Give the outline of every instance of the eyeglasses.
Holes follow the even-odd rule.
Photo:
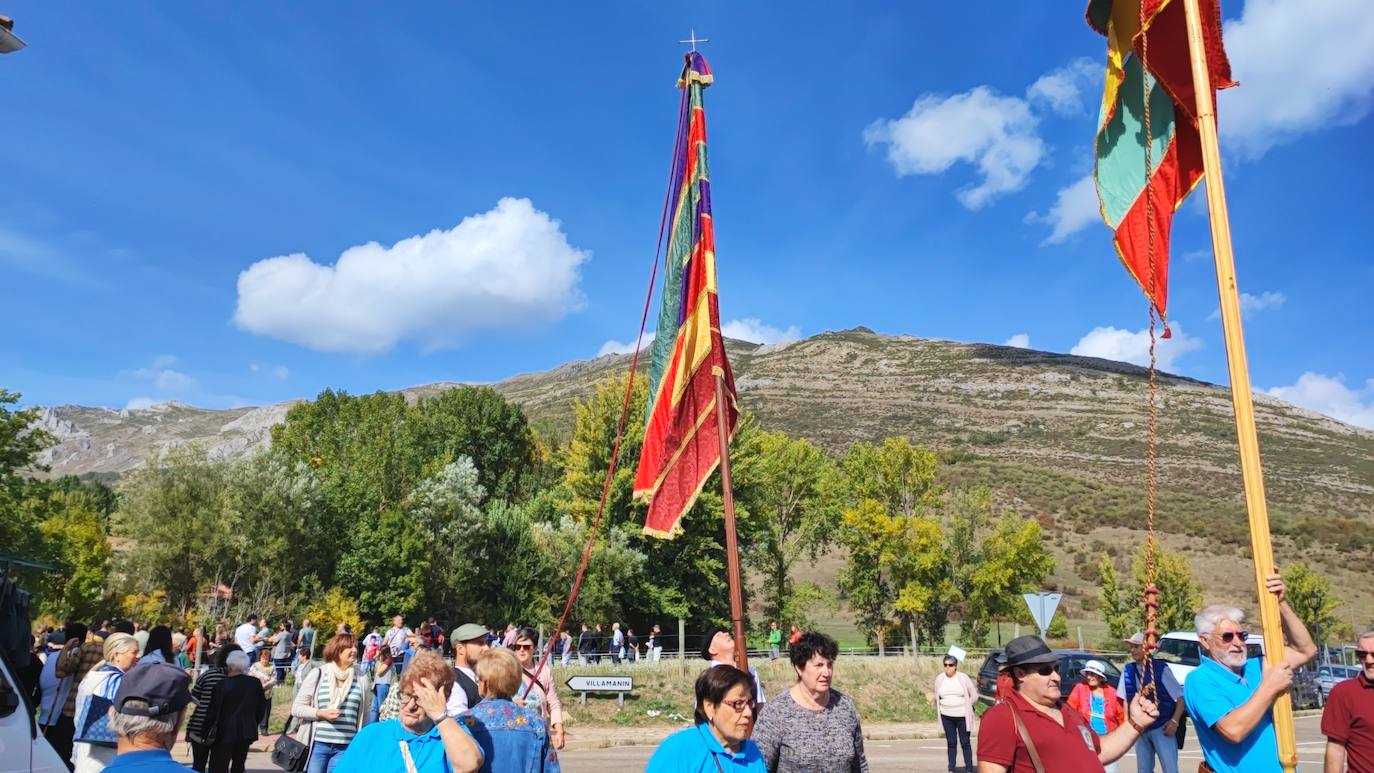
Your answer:
[[[945,668],[950,668],[957,667],[957,663],[949,662],[947,662],[943,664]]]
[[[536,645],[530,644],[521,644],[517,643],[514,647],[515,650],[524,651],[533,651]]]
[[[756,707],[756,700],[752,699],[722,700],[720,705],[727,706],[737,713],[742,713],[746,706],[752,710]]]
[[[1046,664],[1039,664],[1025,667],[1029,673],[1035,673],[1041,676],[1048,676],[1056,671],[1057,665],[1048,663]]]
[[[418,694],[402,691],[398,691],[398,698],[399,704],[403,707],[407,705],[413,700],[418,703]]]
[[[1357,660],[1363,660],[1367,658],[1374,657],[1374,651],[1355,650],[1355,655]]]
[[[1228,644],[1236,640],[1243,643],[1248,639],[1249,633],[1245,631],[1236,631],[1230,632],[1216,634],[1221,641]]]

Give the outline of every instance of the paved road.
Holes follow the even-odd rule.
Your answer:
[[[946,771],[945,745],[942,739],[894,741],[870,741],[865,745],[871,773],[907,773],[911,771]],[[612,771],[642,771],[654,748],[645,746],[631,746],[596,750],[566,751],[560,756],[563,770],[569,773],[608,773]],[[1320,717],[1297,717],[1296,722],[1299,757],[1299,770],[1320,771],[1325,742],[1319,731]],[[1185,771],[1196,770],[1201,754],[1192,733],[1180,756],[1180,768]],[[1120,761],[1117,773],[1136,773],[1135,755],[1131,753]]]

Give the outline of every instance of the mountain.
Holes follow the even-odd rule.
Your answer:
[[[771,347],[728,341],[741,401],[765,427],[808,438],[835,452],[854,442],[901,434],[946,454],[945,484],[985,483],[993,488],[999,504],[1039,518],[1053,539],[1059,565],[1055,580],[1082,612],[1092,611],[1097,556],[1106,551],[1124,558],[1143,538],[1148,377],[1145,369],[1117,362],[1000,346],[877,334],[862,327]],[[1255,404],[1277,554],[1281,560],[1301,559],[1324,569],[1341,589],[1347,610],[1369,616],[1374,598],[1364,581],[1374,549],[1374,434],[1258,393]],[[1163,543],[1188,554],[1208,598],[1251,598],[1246,524],[1229,391],[1223,387],[1169,374],[1158,374],[1158,529]],[[241,456],[266,446],[271,425],[282,420],[291,402],[258,408],[207,410],[172,403],[140,411],[64,406],[45,409],[40,423],[62,441],[44,455],[54,474],[118,474],[139,466],[150,451],[180,443],[200,443],[219,459]],[[594,382],[627,369],[629,355],[608,355],[502,381],[492,386],[522,406],[540,431],[563,437],[571,426],[574,401],[590,393]],[[417,399],[457,384],[432,384],[402,390]]]

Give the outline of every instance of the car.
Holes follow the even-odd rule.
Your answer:
[[[16,672],[6,654],[0,650],[0,751],[0,771],[22,773],[67,773],[67,768],[47,740],[38,730],[36,715],[27,694],[15,676]]]
[[[1203,656],[1196,631],[1176,631],[1167,633],[1160,637],[1159,647],[1154,656],[1167,663],[1170,670],[1180,685],[1184,685],[1188,674],[1201,665]],[[1263,637],[1258,634],[1250,634],[1246,641],[1247,657],[1262,657],[1264,653]]]
[[[1054,649],[1053,652],[1059,657],[1058,670],[1061,677],[1061,692],[1066,698],[1075,686],[1083,681],[1082,668],[1090,660],[1097,660],[1105,664],[1107,683],[1115,688],[1121,674],[1119,668],[1101,655],[1079,650],[1068,650]],[[1002,652],[1001,648],[990,651],[980,668],[976,682],[980,700],[990,703],[995,702],[996,679],[999,671],[997,661]]]
[[[1316,670],[1310,666],[1301,668],[1295,671],[1290,694],[1294,709],[1307,709],[1320,708],[1324,702],[1324,698],[1320,691]]]
[[[1323,699],[1329,696],[1332,689],[1338,683],[1347,679],[1357,677],[1361,670],[1357,667],[1347,666],[1336,664],[1322,664],[1316,670],[1316,683]]]

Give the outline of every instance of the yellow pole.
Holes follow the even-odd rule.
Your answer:
[[[1227,351],[1230,382],[1251,540],[1254,568],[1267,661],[1272,667],[1284,659],[1284,644],[1277,598],[1266,590],[1266,578],[1275,569],[1244,340],[1220,158],[1212,91],[1206,59],[1198,0],[1184,0],[1197,116],[1203,156],[1207,197],[1222,320]],[[1286,771],[1295,771],[1297,762],[1296,743],[1290,695],[1279,696],[1272,708],[1280,761]]]

